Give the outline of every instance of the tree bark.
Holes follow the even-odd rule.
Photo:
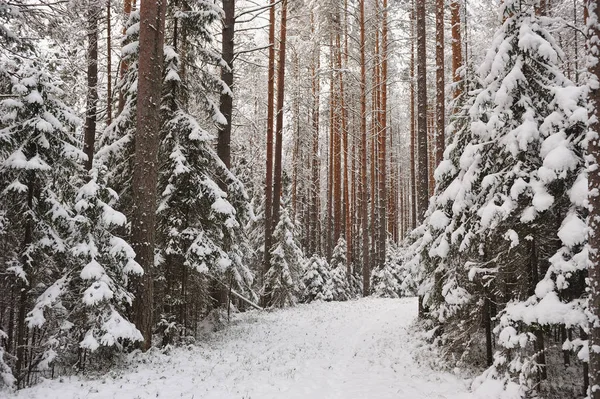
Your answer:
[[[368,244],[369,244],[368,229],[368,215],[367,192],[368,188],[367,181],[367,139],[366,116],[366,70],[365,47],[365,17],[364,0],[359,0],[360,52],[361,75],[360,86],[361,118],[361,180],[361,213],[362,235],[362,266],[363,288],[363,296],[368,296],[370,291],[370,274]]]
[[[455,99],[462,94],[462,87],[458,84],[461,80],[459,70],[462,65],[462,43],[460,9],[461,9],[460,2],[462,0],[454,0],[450,2],[451,18],[451,22],[452,26],[451,30],[452,38],[452,65],[453,81],[456,86],[453,91],[453,98]]]
[[[132,10],[132,3],[135,3],[135,0],[123,0],[124,10],[124,20],[127,21],[129,17]],[[118,109],[118,115],[123,111],[125,100],[124,92],[121,90],[119,94]],[[122,59],[120,65],[120,78],[123,79],[126,72],[128,68],[128,63]],[[123,36],[126,32],[126,28],[123,28]]]
[[[421,223],[428,206],[428,158],[427,135],[427,88],[426,65],[427,60],[426,55],[426,22],[425,1],[416,1],[417,61],[417,143],[418,153],[417,182],[417,223]]]
[[[387,135],[387,70],[388,66],[387,59],[388,54],[387,43],[388,38],[387,11],[387,0],[383,0],[381,51],[382,62],[381,67],[381,84],[380,115],[380,133],[378,137],[379,153],[378,151],[379,161],[379,216],[379,230],[378,234],[379,246],[379,257],[380,267],[385,261],[387,233],[387,225],[386,216],[388,211],[387,206]]]
[[[600,311],[600,196],[596,193],[600,185],[600,141],[599,137],[600,129],[600,90],[597,85],[593,85],[588,97],[593,107],[590,130],[593,135],[588,144],[588,153],[590,160],[589,171],[589,195],[590,213],[588,218],[589,228],[588,244],[590,248],[590,267],[588,271],[589,285],[589,310],[593,318],[589,326],[589,374],[590,398],[595,399],[600,399],[600,348]],[[588,33],[587,54],[590,59],[590,73],[595,81],[600,81],[600,64],[599,60],[600,46],[599,40],[600,36],[600,11],[600,0],[589,0],[587,4],[588,19]]]
[[[136,253],[136,260],[144,270],[144,276],[137,278],[136,297],[134,303],[135,323],[144,338],[143,350],[148,350],[151,345],[153,318],[153,286],[152,271],[154,263],[156,204],[157,200],[158,152],[161,122],[160,109],[162,90],[163,53],[165,33],[166,0],[142,0],[140,9],[139,70],[137,111],[136,118],[137,122],[132,183],[133,210],[131,222],[131,234],[133,247]]]
[[[86,119],[84,130],[84,153],[88,156],[85,165],[86,169],[90,170],[93,163],[97,116],[98,92],[98,26],[99,12],[100,8],[95,3],[95,1],[89,1],[87,9],[87,32],[88,40],[87,63],[87,96]]]
[[[414,1],[413,0],[410,14],[411,20],[411,47],[410,70],[410,155],[410,188],[409,192],[410,204],[410,228],[415,229],[417,220],[416,213],[417,206],[416,205],[417,198],[416,179],[416,136],[415,93],[415,24]]]
[[[265,219],[264,242],[264,255],[263,278],[270,268],[270,251],[272,239],[273,227],[273,214],[272,210],[273,204],[273,132],[274,110],[274,93],[275,71],[275,6],[276,0],[271,0],[270,7],[269,44],[268,78],[267,99],[266,158],[265,199]],[[269,299],[263,296],[263,306],[268,303]]]
[[[287,0],[283,0],[281,8],[280,38],[279,43],[278,73],[277,84],[277,108],[276,119],[275,142],[274,174],[273,179],[273,226],[276,226],[279,221],[282,189],[282,152],[283,130],[283,113],[284,97],[285,75],[287,20]]]
[[[224,17],[222,29],[222,58],[228,67],[221,67],[221,79],[228,87],[232,92],[234,76],[233,70],[234,48],[235,20],[235,0],[223,0],[223,7]],[[218,156],[223,162],[227,168],[231,168],[231,158],[230,145],[231,139],[233,104],[232,94],[222,91],[220,97],[220,111],[226,120],[226,124],[219,126],[217,149]],[[225,182],[219,182],[222,189],[226,188]]]
[[[436,137],[435,144],[436,148],[435,165],[439,165],[443,158],[443,154],[445,147],[445,85],[444,62],[444,10],[445,0],[436,0]]]
[[[108,0],[107,3],[107,68],[107,125],[110,125],[112,122],[112,54],[111,31],[111,4],[110,0]]]

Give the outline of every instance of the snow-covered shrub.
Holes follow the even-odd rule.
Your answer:
[[[333,296],[331,280],[331,271],[327,261],[323,258],[315,254],[310,258],[306,264],[302,280],[305,287],[305,292],[304,299],[306,302],[319,301],[329,301],[333,300]]]
[[[303,263],[305,262],[303,251],[301,249],[295,231],[295,225],[291,218],[291,205],[289,191],[282,198],[280,219],[273,233],[273,246],[271,250],[271,263],[270,268],[265,275],[264,291],[265,295],[269,300],[270,305],[282,307],[293,305],[298,302],[304,288],[301,280]]]
[[[330,271],[331,280],[330,280],[332,296],[334,301],[345,301],[354,297],[349,284],[349,276],[346,256],[347,248],[346,240],[342,237],[340,237],[334,249],[330,263],[331,273]]]

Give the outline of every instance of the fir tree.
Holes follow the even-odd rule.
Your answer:
[[[292,305],[297,303],[303,291],[303,287],[301,279],[304,260],[304,255],[298,242],[295,225],[291,218],[291,208],[289,191],[288,189],[282,199],[282,205],[280,219],[273,233],[273,247],[271,250],[271,266],[265,275],[265,283],[264,287],[265,293],[271,305],[280,307]]]
[[[331,273],[329,265],[325,259],[317,255],[313,255],[307,262],[302,280],[305,287],[305,302],[320,301],[329,301],[333,300],[333,297],[331,281]]]
[[[349,299],[353,296],[349,285],[349,279],[347,267],[346,253],[347,251],[345,238],[340,237],[333,251],[332,258],[330,262],[331,271],[330,275],[332,279],[328,282],[331,286],[332,297],[334,301],[345,301]]]

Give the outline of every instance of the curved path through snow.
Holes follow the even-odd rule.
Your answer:
[[[470,399],[466,382],[450,374],[437,372],[417,364],[413,358],[409,326],[416,317],[417,304],[415,299],[369,299],[349,302],[317,303],[269,312],[251,312],[237,316],[237,320],[222,331],[215,333],[196,347],[175,349],[169,356],[157,352],[135,356],[124,371],[115,372],[101,379],[69,378],[62,381],[52,380],[18,393],[17,398],[40,399],[101,398],[132,399],[141,398],[234,399]]]

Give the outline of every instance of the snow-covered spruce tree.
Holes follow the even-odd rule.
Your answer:
[[[274,306],[281,307],[293,305],[297,303],[301,297],[304,288],[302,282],[303,267],[305,260],[303,252],[298,241],[298,237],[296,233],[296,227],[291,217],[291,197],[289,187],[285,190],[285,194],[282,198],[280,219],[273,232],[273,246],[271,250],[271,264],[270,268],[265,275],[264,289],[265,297],[269,298],[269,305]]]
[[[535,16],[533,1],[504,1],[501,8],[502,22],[480,71],[482,89],[471,92],[465,103],[470,105],[467,122],[446,151],[445,159],[437,170],[438,187],[424,224],[418,230],[419,238],[411,249],[410,263],[420,275],[420,291],[438,324],[446,348],[465,354],[485,340],[488,363],[496,364],[485,375],[507,381],[512,378],[529,387],[539,377],[543,379],[548,368],[545,358],[548,325],[569,330],[577,335],[579,325],[585,324],[580,299],[583,293],[582,279],[587,257],[583,251],[585,182],[583,152],[586,117],[584,102],[585,90],[574,85],[563,75],[557,66],[562,53],[545,26],[551,20]],[[492,357],[493,337],[495,332],[506,349]],[[494,315],[502,309],[500,326],[493,330]],[[549,315],[544,309],[574,310]]]
[[[386,246],[386,258],[382,267],[373,270],[371,279],[372,283],[372,294],[379,297],[394,298],[398,298],[402,296],[401,281],[399,277],[401,258],[397,246],[393,241],[389,240]]]
[[[306,302],[319,301],[332,301],[333,297],[330,267],[325,259],[315,254],[307,261],[302,279],[305,288],[304,301]]]
[[[483,375],[522,385],[522,389],[532,389],[552,371],[545,342],[553,338],[546,332],[550,326],[570,330],[577,334],[588,325],[584,310],[585,287],[583,281],[588,265],[588,256],[585,247],[586,224],[587,178],[583,156],[587,123],[586,86],[576,86],[564,76],[558,66],[562,51],[549,33],[548,19],[536,16],[533,2],[505,1],[501,9],[504,22],[496,35],[491,49],[480,71],[484,81],[484,89],[477,97],[471,111],[473,131],[481,137],[481,157],[484,175],[478,193],[483,200],[478,207],[478,235],[487,239],[483,248],[485,265],[482,275],[496,275],[497,282],[492,285],[489,279],[483,283],[489,297],[484,304],[489,318],[494,317],[491,301],[507,304],[499,316],[500,322],[494,331],[498,336],[502,349],[495,354],[493,366]],[[469,272],[470,279],[477,281],[481,270],[477,264]],[[508,243],[508,248],[496,244],[501,237]],[[567,337],[563,336],[557,343],[560,348]],[[488,141],[498,143],[489,149]]]
[[[478,177],[477,164],[465,169],[461,168],[461,160],[468,146],[476,144],[476,137],[472,135],[469,112],[478,91],[478,81],[470,68],[466,68],[463,77],[465,88],[462,95],[455,100],[452,108],[456,110],[447,127],[447,135],[451,140],[444,153],[444,158],[434,173],[436,181],[435,191],[423,223],[414,230],[409,238],[410,244],[404,256],[399,273],[402,277],[401,288],[403,292],[420,295],[436,330],[445,324],[459,323],[462,329],[448,328],[441,336],[442,342],[453,342],[458,348],[451,349],[461,352],[469,341],[462,333],[455,335],[460,331],[470,331],[475,327],[472,323],[477,323],[471,315],[473,308],[473,298],[467,290],[470,284],[460,260],[468,255],[462,253],[470,247],[460,245],[459,239],[467,230],[470,220],[465,213],[471,209],[472,194],[468,185]]]
[[[347,263],[346,256],[347,248],[345,238],[340,237],[333,251],[332,258],[330,262],[331,289],[334,302],[335,301],[345,301],[353,297],[353,294],[350,289]]]
[[[220,293],[224,284],[244,293],[249,292],[254,277],[243,261],[244,229],[249,213],[249,201],[243,185],[225,166],[212,147],[214,138],[187,109],[189,99],[194,93],[206,93],[199,100],[204,106],[199,110],[215,122],[222,123],[224,119],[209,94],[229,89],[223,86],[218,78],[207,71],[221,60],[206,48],[210,40],[209,26],[220,18],[220,10],[211,2],[199,1],[188,11],[179,11],[175,14],[186,34],[187,42],[179,45],[195,52],[196,56],[191,64],[185,64],[186,75],[181,74],[183,62],[173,47],[165,48],[165,91],[162,108],[164,122],[160,153],[165,161],[161,166],[159,175],[158,238],[160,254],[159,266],[162,274],[161,288],[162,293],[158,306],[162,313],[160,324],[172,332],[173,322],[184,328],[191,327],[193,322],[201,313],[214,307],[215,287]],[[227,193],[220,188],[218,182],[225,182]],[[189,270],[197,272],[187,278]],[[193,291],[195,299],[189,296]]]
[[[84,156],[77,146],[74,131],[80,122],[73,112],[61,100],[63,94],[60,81],[54,78],[40,63],[16,58],[0,66],[2,84],[12,96],[0,101],[0,221],[0,230],[2,250],[0,256],[0,273],[8,277],[14,297],[11,309],[14,328],[7,329],[8,341],[15,359],[11,365],[18,383],[22,382],[28,366],[24,363],[26,358],[35,366],[42,360],[44,348],[49,345],[47,334],[33,344],[32,335],[27,333],[25,316],[32,306],[34,300],[61,275],[67,266],[64,261],[69,258],[67,237],[71,212],[69,200],[82,169],[80,163]],[[51,60],[45,60],[44,64],[51,65]]]
[[[99,165],[89,172],[89,181],[81,186],[75,197],[68,241],[71,256],[69,263],[73,267],[66,268],[60,276],[37,300],[27,319],[30,328],[41,328],[51,319],[62,321],[60,327],[49,340],[58,344],[45,354],[42,361],[45,365],[55,361],[63,365],[76,365],[80,368],[85,367],[84,360],[90,361],[94,353],[101,347],[121,349],[123,343],[141,341],[143,337],[134,325],[126,319],[127,307],[131,305],[133,297],[127,287],[129,275],[142,274],[143,270],[135,261],[135,253],[128,243],[113,233],[127,222],[125,216],[112,208],[118,199],[115,192],[107,187],[105,166]],[[92,352],[90,356],[81,357],[80,349]]]

